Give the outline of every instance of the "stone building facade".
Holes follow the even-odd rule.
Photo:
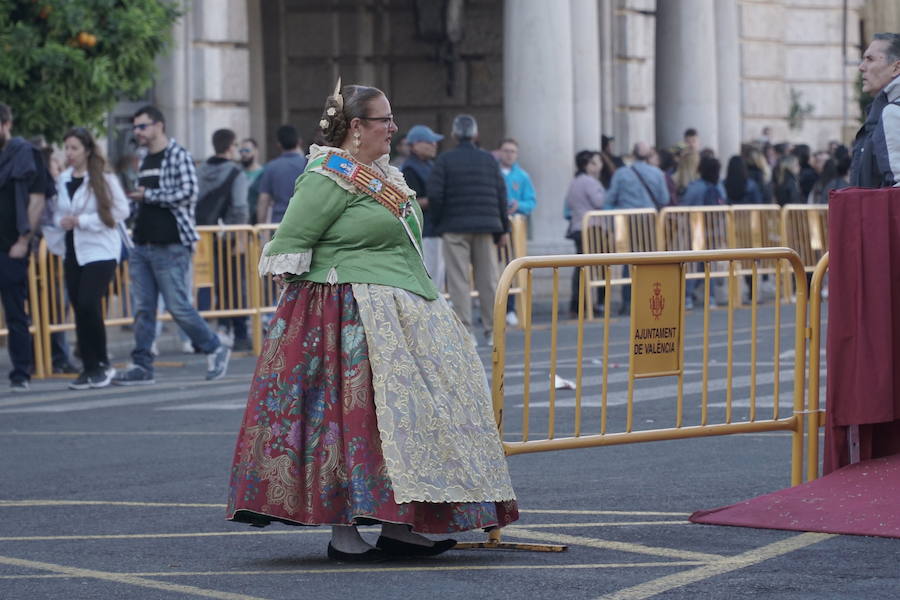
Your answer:
[[[446,134],[454,114],[467,111],[479,119],[482,145],[491,149],[504,135],[520,140],[522,165],[535,179],[538,199],[531,253],[568,251],[561,205],[572,174],[574,151],[599,147],[601,133],[615,136],[617,152],[625,153],[636,140],[666,146],[678,142],[685,127],[698,128],[702,142],[726,157],[737,152],[741,141],[757,138],[764,126],[771,127],[775,141],[805,142],[817,149],[833,139],[845,139],[857,125],[856,68],[866,37],[876,30],[900,30],[900,18],[885,0],[409,0],[182,0],[187,12],[174,31],[174,48],[159,60],[160,76],[148,99],[159,104],[168,116],[170,131],[199,158],[211,154],[210,133],[223,126],[258,139],[270,158],[275,151],[272,133],[281,123],[293,123],[308,141],[314,131],[324,99],[337,78],[380,86],[388,95],[402,131],[420,122]],[[789,124],[792,100],[796,108],[812,107],[801,122]]]

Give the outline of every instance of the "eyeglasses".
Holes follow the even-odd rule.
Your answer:
[[[135,124],[133,126],[133,130],[136,131],[142,131],[151,126],[157,123],[156,121],[153,121],[149,123],[145,123]]]
[[[358,117],[362,120],[375,121],[380,122],[387,127],[392,123],[397,127],[397,122],[392,114],[384,117]]]
[[[249,154],[253,151],[251,149],[245,148],[240,148],[239,151],[240,154]]]

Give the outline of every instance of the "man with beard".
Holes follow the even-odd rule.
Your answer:
[[[259,193],[259,186],[260,178],[264,170],[263,166],[259,162],[258,144],[254,138],[246,138],[240,143],[239,154],[239,158],[245,176],[247,181],[248,189],[247,196],[250,224],[256,224],[256,215]]]
[[[134,331],[135,343],[130,368],[117,374],[112,383],[119,385],[143,385],[155,383],[152,347],[156,334],[156,319],[159,294],[163,297],[167,309],[177,324],[188,336],[194,347],[207,355],[206,380],[215,380],[225,376],[231,351],[209,327],[193,306],[187,276],[191,263],[194,244],[200,239],[193,220],[198,191],[197,173],[190,153],[166,134],[164,114],[153,106],[144,106],[135,113],[132,120],[134,136],[139,145],[147,148],[148,153],[141,163],[137,188],[127,195],[139,205],[133,229],[134,246],[130,253],[129,266],[135,305]]]
[[[38,150],[21,137],[12,137],[13,114],[9,106],[0,102],[0,295],[9,334],[7,346],[13,368],[10,374],[11,392],[28,392],[31,373],[34,367],[31,335],[28,330],[29,318],[25,311],[25,303],[28,296],[28,266],[30,243],[38,230],[48,184],[42,159]]]

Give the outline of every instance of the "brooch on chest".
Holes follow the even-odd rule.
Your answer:
[[[359,191],[372,197],[398,217],[406,217],[412,209],[408,198],[399,189],[387,182],[386,178],[371,168],[342,155],[330,151],[324,160],[322,168],[327,171],[335,174],[354,185]]]

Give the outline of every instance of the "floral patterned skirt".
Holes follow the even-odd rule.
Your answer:
[[[302,281],[286,287],[266,337],[254,376],[232,466],[227,519],[262,526],[277,521],[294,525],[341,525],[383,522],[410,524],[419,533],[444,533],[505,525],[518,519],[517,501],[483,502],[396,502],[382,451],[366,335],[351,284],[330,285]]]

